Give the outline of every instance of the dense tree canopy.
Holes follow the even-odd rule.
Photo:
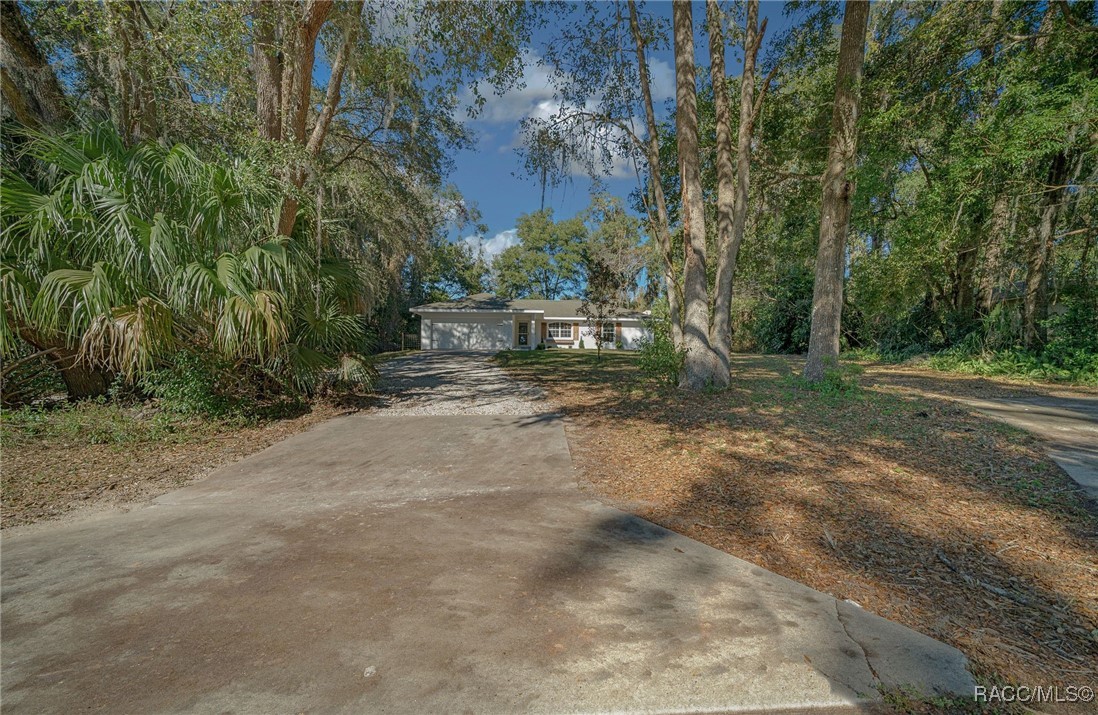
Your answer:
[[[102,392],[113,378],[133,382],[164,367],[173,344],[248,363],[259,381],[307,391],[338,361],[398,342],[414,303],[491,289],[505,296],[581,297],[595,271],[624,276],[628,302],[666,316],[672,351],[688,342],[683,384],[725,384],[728,350],[804,351],[808,342],[832,112],[846,85],[837,81],[843,7],[834,3],[788,2],[785,30],[768,29],[754,0],[676,7],[677,35],[668,12],[642,2],[555,4],[546,3],[323,0],[242,3],[3,2],[3,349],[5,358],[51,360],[78,394]],[[1098,31],[1091,1],[875,2],[869,6],[855,153],[840,174],[851,212],[837,261],[840,348],[896,358],[931,352],[942,359],[1004,361],[1054,375],[1098,380],[1098,276],[1095,186],[1098,181]],[[492,260],[466,243],[448,241],[447,228],[479,225],[478,211],[446,183],[456,151],[475,146],[464,117],[474,116],[491,92],[514,88],[535,55],[554,84],[556,113],[528,118],[522,125],[524,167],[545,187],[578,170],[637,178],[629,209],[598,195],[585,215],[558,218],[543,206],[518,222],[519,243]],[[651,92],[655,53],[677,52],[675,106],[659,107]]]
[[[1046,365],[1049,374],[1095,375],[1098,331],[1095,195],[1098,137],[1098,33],[1093,2],[982,2],[874,3],[870,5],[857,155],[847,178],[853,190],[848,245],[843,258],[842,347],[898,357],[936,351]],[[785,10],[795,21],[784,34],[771,33],[750,88],[758,113],[720,111],[720,72],[698,81],[701,171],[711,307],[729,293],[735,350],[806,350],[827,147],[838,57],[840,4],[790,3]],[[649,277],[659,276],[660,293],[671,301],[671,336],[681,341],[684,256],[680,140],[673,120],[654,126],[632,121],[646,114],[643,98],[649,45],[668,42],[671,23],[648,7],[629,3],[637,16],[636,55],[606,53],[586,64],[563,50],[546,58],[570,82],[563,88],[571,103],[529,131],[527,160],[535,163],[563,142],[579,153],[602,130],[620,139],[603,145],[609,153],[639,166],[635,206],[649,216],[649,232],[659,239],[664,218],[671,234],[664,256],[650,261]],[[762,29],[743,19],[751,3],[717,3],[705,21],[708,34],[728,33],[743,56],[750,57]],[[712,257],[730,254],[719,226],[729,226],[721,182],[747,192],[730,216],[745,226],[734,260],[735,288],[719,279]],[[721,142],[741,134],[745,117],[754,121],[734,155],[750,169],[750,181],[722,179]],[[589,33],[575,27],[561,47],[590,46],[602,26],[588,21]],[[584,11],[610,25],[627,23],[628,12],[594,6]],[[728,105],[745,104],[741,77],[727,77]],[[625,89],[604,96],[596,87],[609,76]],[[594,173],[609,171],[606,163],[589,165]],[[647,147],[652,136],[659,140],[658,152]],[[710,43],[713,60],[724,45]]]
[[[214,3],[192,0],[172,3],[3,3],[5,205],[3,214],[4,354],[9,358],[35,349],[91,374],[74,394],[102,392],[114,374],[134,380],[162,365],[175,339],[198,347],[209,343],[273,376],[271,361],[296,365],[286,387],[308,386],[329,363],[299,349],[290,361],[297,319],[319,331],[322,316],[345,315],[346,341],[358,352],[403,330],[408,302],[423,293],[422,280],[460,289],[473,288],[484,278],[443,240],[447,225],[475,222],[476,214],[444,183],[454,150],[470,145],[471,135],[460,119],[459,96],[472,92],[474,114],[485,90],[509,88],[522,74],[521,54],[539,7],[512,3],[378,2],[311,0],[300,2]],[[259,212],[244,218],[209,218],[230,196]],[[267,273],[243,280],[241,271],[223,267],[253,257]],[[345,288],[338,311],[328,302],[337,282]],[[216,238],[203,232],[206,219],[221,221]],[[314,285],[311,303],[295,293],[298,285]],[[322,52],[328,76],[313,72]],[[184,178],[180,162],[202,169]],[[189,321],[200,319],[210,328],[196,331]],[[227,327],[235,309],[238,332]]]
[[[644,267],[641,244],[643,239],[640,221],[626,211],[620,199],[602,193],[593,195],[591,204],[581,215],[558,221],[554,220],[552,210],[548,209],[520,216],[517,222],[517,236],[519,243],[504,250],[494,261],[492,283],[496,293],[504,297],[553,299],[582,297],[589,289],[590,277],[596,271],[606,269],[619,277],[622,303],[637,303],[636,287]]]

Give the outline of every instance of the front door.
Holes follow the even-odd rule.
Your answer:
[[[529,322],[518,322],[518,347],[529,347]]]

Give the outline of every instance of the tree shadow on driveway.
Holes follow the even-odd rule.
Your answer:
[[[955,645],[971,657],[980,673],[1000,675],[1020,684],[1075,684],[1096,677],[1098,605],[1092,582],[1098,571],[1098,521],[1094,504],[1044,454],[1038,440],[951,401],[898,387],[869,369],[852,395],[831,395],[805,390],[795,381],[796,359],[737,358],[731,390],[716,395],[661,389],[642,379],[624,356],[601,367],[556,354],[534,368],[516,361],[513,373],[543,386],[566,418],[574,458],[599,498],[684,534]],[[939,388],[961,392],[946,375]]]

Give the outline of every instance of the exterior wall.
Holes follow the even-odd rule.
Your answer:
[[[596,345],[594,337],[594,330],[585,324],[581,324],[579,331],[579,339],[576,343],[576,348],[581,344],[587,349],[594,349]],[[608,343],[608,344],[603,347],[606,349],[614,349],[613,345]]]
[[[628,350],[638,350],[642,339],[651,337],[650,332],[642,323],[636,322],[623,322],[620,337],[624,348]]]
[[[572,326],[571,334],[571,338],[555,338],[550,335],[547,330],[543,341],[546,346],[550,348],[573,348],[578,346],[578,324],[574,319],[548,318],[543,318],[541,322],[547,326],[554,323],[565,323]]]
[[[551,348],[579,348],[581,339],[587,349],[595,349],[593,330],[587,326],[585,320],[572,318],[544,318],[540,313],[447,313],[432,313],[421,315],[421,348],[425,350],[451,349],[465,341],[473,343],[472,347],[465,345],[465,349],[535,349],[540,342]],[[624,350],[639,350],[641,339],[649,333],[640,320],[616,320],[615,342],[605,345],[605,349],[615,349],[619,339]],[[555,339],[548,335],[547,324],[561,322],[572,326],[570,338]],[[529,345],[523,348],[518,345],[518,324],[522,320],[530,323]]]
[[[427,350],[431,349],[430,338],[432,331],[432,320],[425,315],[421,316],[420,335],[420,350]]]
[[[620,326],[616,331],[615,341],[604,346],[604,349],[616,349],[616,344],[619,339],[622,344],[622,348],[628,350],[639,350],[641,339],[649,333],[641,321],[624,319],[614,322]],[[580,322],[577,329],[573,330],[574,340],[561,339],[555,340],[548,336],[545,340],[547,347],[564,348],[580,348],[581,338],[586,349],[595,349],[594,330],[584,322]],[[563,322],[569,322],[561,320],[545,319],[544,323]]]

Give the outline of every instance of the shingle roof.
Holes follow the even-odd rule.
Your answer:
[[[431,303],[418,306],[411,308],[411,312],[434,311],[514,311],[509,301],[487,293],[481,293],[468,296],[457,300]]]
[[[541,312],[547,317],[572,318],[582,318],[580,311],[582,300],[505,299],[486,293],[481,293],[451,301],[437,302],[416,306],[411,309],[412,313],[433,312]],[[619,310],[617,317],[641,319],[645,314],[631,310]]]

